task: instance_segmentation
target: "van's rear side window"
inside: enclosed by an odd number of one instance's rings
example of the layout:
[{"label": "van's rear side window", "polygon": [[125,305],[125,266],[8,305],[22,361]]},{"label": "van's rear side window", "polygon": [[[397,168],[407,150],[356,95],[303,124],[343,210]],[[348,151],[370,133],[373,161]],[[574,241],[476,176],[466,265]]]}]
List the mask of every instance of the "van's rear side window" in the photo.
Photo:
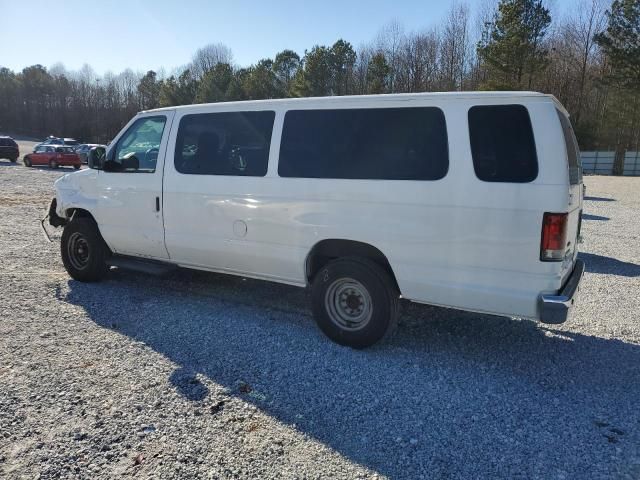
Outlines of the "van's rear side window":
[{"label": "van's rear side window", "polygon": [[480,180],[491,182],[525,183],[533,181],[538,176],[538,164],[533,131],[528,111],[523,105],[491,105],[489,106],[475,106],[469,109],[468,118],[471,147],[475,173]]},{"label": "van's rear side window", "polygon": [[572,127],[569,119],[562,113],[556,109],[562,128],[567,154],[567,158],[569,169],[570,185],[579,184],[582,180],[582,168],[580,154],[578,144]]},{"label": "van's rear side window", "polygon": [[278,172],[281,177],[353,179],[420,180],[436,180],[445,177],[449,166],[447,131],[443,111],[434,107],[408,108],[341,109],[327,110],[291,110],[286,113],[283,127]]}]

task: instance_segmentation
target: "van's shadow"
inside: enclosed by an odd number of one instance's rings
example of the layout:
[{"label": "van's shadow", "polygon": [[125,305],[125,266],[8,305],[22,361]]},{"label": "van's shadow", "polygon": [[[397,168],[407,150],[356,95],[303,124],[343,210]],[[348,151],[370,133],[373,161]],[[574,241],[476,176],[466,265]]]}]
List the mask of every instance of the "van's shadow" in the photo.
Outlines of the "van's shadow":
[{"label": "van's shadow", "polygon": [[616,201],[615,199],[611,198],[604,197],[590,196],[586,196],[585,195],[584,200],[589,201],[595,201],[612,202]]},{"label": "van's shadow", "polygon": [[603,221],[607,221],[611,219],[608,217],[583,213],[582,215],[582,219],[584,220]]},{"label": "van's shadow", "polygon": [[[142,341],[180,366],[168,380],[177,391],[193,402],[207,402],[209,391],[194,375],[203,374],[283,423],[294,424],[298,430],[320,441],[352,461],[394,478],[416,478],[425,471],[433,478],[505,477],[550,478],[559,470],[572,479],[586,471],[611,472],[628,464],[612,453],[615,447],[631,448],[636,441],[640,418],[637,395],[640,390],[640,346],[616,340],[592,337],[541,327],[536,323],[409,304],[405,305],[400,330],[391,342],[361,352],[335,345],[319,333],[308,311],[306,293],[301,289],[220,275],[178,271],[163,279],[114,271],[107,282],[89,285],[69,280],[65,301],[82,306],[95,323]],[[252,395],[238,389],[239,381],[252,387]],[[597,458],[582,452],[598,450]]]},{"label": "van's shadow", "polygon": [[585,260],[586,270],[593,273],[607,274],[628,277],[636,277],[640,276],[640,265],[619,260],[615,258],[590,253],[580,252],[579,257]]}]

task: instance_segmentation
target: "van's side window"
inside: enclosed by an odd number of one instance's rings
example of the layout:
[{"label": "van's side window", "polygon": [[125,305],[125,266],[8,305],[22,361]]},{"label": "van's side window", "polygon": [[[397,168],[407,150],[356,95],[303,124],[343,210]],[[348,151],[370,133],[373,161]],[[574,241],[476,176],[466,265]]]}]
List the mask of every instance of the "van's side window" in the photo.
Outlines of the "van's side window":
[{"label": "van's side window", "polygon": [[118,141],[111,159],[105,165],[105,171],[114,172],[126,172],[149,173],[155,172],[158,155],[166,120],[165,116],[139,118]]},{"label": "van's side window", "polygon": [[447,173],[449,164],[447,131],[443,111],[434,107],[408,108],[342,109],[328,110],[291,110],[286,113],[283,127],[278,172],[281,177],[352,179],[435,180],[443,178]]},{"label": "van's side window", "polygon": [[490,106],[475,106],[469,109],[468,115],[469,131],[474,169],[477,176],[480,180],[491,182],[527,183],[533,181],[538,176],[538,166],[536,150],[533,132],[528,110],[522,105],[492,105]]},{"label": "van's side window", "polygon": [[275,115],[275,111],[255,111],[251,112],[228,112],[185,115],[180,121],[176,143],[174,160],[177,171],[184,174],[249,176],[264,176],[267,171],[272,132]]}]

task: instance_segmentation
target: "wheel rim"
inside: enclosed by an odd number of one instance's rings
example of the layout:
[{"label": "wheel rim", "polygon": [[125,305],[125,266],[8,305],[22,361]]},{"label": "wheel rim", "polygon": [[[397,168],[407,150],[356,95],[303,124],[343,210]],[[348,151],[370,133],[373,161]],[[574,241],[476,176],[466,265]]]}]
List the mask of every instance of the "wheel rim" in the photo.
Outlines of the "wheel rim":
[{"label": "wheel rim", "polygon": [[359,330],[363,328],[370,322],[373,311],[373,304],[368,290],[359,281],[349,278],[341,278],[334,281],[328,288],[325,295],[325,308],[332,322],[342,329],[352,331]]},{"label": "wheel rim", "polygon": [[76,232],[71,235],[67,243],[67,251],[69,260],[71,264],[75,269],[80,270],[84,269],[88,265],[90,254],[88,242],[82,234]]}]

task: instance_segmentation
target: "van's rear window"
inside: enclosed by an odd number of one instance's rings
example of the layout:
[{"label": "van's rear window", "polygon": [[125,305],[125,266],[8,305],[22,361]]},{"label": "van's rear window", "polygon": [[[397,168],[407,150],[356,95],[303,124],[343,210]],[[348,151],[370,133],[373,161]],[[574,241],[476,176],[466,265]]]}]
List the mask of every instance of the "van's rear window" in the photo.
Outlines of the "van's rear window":
[{"label": "van's rear window", "polygon": [[480,180],[491,182],[526,183],[532,181],[538,176],[538,164],[534,136],[528,111],[523,105],[489,105],[487,106],[473,106],[468,113],[469,132],[474,168],[476,175]]},{"label": "van's rear window", "polygon": [[572,127],[569,119],[563,113],[556,109],[562,128],[567,154],[567,158],[569,169],[570,183],[572,185],[581,183],[582,179],[582,168],[580,154],[578,144]]},{"label": "van's rear window", "polygon": [[349,179],[436,180],[445,177],[449,165],[447,131],[443,111],[434,107],[412,107],[406,108],[342,109],[326,110],[291,110],[286,113],[281,141],[278,174],[283,177]]}]

